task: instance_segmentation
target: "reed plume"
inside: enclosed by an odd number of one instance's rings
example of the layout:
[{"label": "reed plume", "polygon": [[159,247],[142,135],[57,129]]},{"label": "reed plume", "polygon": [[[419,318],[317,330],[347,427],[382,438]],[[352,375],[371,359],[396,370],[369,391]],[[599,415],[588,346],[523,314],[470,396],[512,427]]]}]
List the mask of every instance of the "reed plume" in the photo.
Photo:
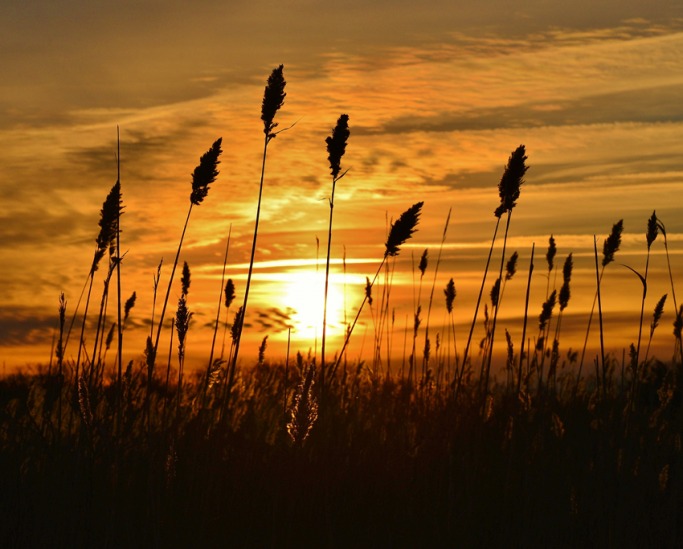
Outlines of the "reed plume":
[{"label": "reed plume", "polygon": [[[501,202],[494,214],[499,218],[507,212],[506,228],[504,233],[500,267],[498,279],[502,279],[505,262],[506,248],[512,211],[520,195],[520,189],[524,182],[524,177],[528,169],[526,163],[527,157],[524,145],[520,145],[511,154],[498,187]],[[497,305],[493,312],[493,317],[489,347],[488,357],[484,374],[483,395],[487,395],[492,357],[494,348],[495,336],[499,308]]]},{"label": "reed plume", "polygon": [[[206,394],[211,386],[210,380],[212,377],[212,371],[214,377],[218,374],[214,360],[214,356],[216,341],[220,320],[221,307],[224,293],[226,302],[228,301],[228,294],[232,292],[234,300],[234,284],[231,290],[224,283],[227,264],[227,260],[229,251],[232,225],[231,224],[226,244],[226,248],[224,256],[223,267],[221,278],[221,283],[218,298],[217,308],[210,352],[207,368],[206,380],[203,401],[205,405]],[[232,285],[232,280],[229,281]],[[220,362],[220,358],[217,362]]]},{"label": "reed plume", "polygon": [[181,283],[182,293],[179,299],[174,324],[175,324],[178,341],[178,361],[179,365],[178,372],[178,409],[182,400],[182,389],[184,373],[184,369],[186,345],[186,338],[193,313],[188,309],[187,300],[191,282],[190,270],[187,262],[184,262]]},{"label": "reed plume", "polygon": [[546,299],[549,294],[550,280],[551,274],[554,268],[554,259],[556,255],[557,249],[556,242],[552,234],[549,238],[549,242],[547,251],[546,256],[546,260],[548,267],[547,283],[546,292]]},{"label": "reed plume", "polygon": [[[109,249],[111,252],[115,246],[119,215],[121,206],[121,199],[120,184],[118,180],[108,194],[100,211],[100,219],[98,223],[100,229],[96,241],[96,246],[89,274],[89,284],[82,321],[75,371],[75,382],[79,377],[79,369],[82,350],[85,343],[84,338],[85,328],[94,279],[95,273],[98,269],[101,260]],[[68,336],[63,350],[65,350],[68,343]],[[77,312],[77,307],[74,313],[74,319]]]},{"label": "reed plume", "polygon": [[[598,279],[598,286],[601,282],[604,274],[605,267],[614,261],[614,256],[619,249],[621,244],[621,238],[623,231],[623,219],[621,219],[613,224],[610,234],[604,241],[602,254],[601,267]],[[597,288],[596,290],[589,317],[583,346],[581,354],[574,393],[578,391],[588,341],[594,312],[598,296]]]},{"label": "reed plume", "polygon": [[[416,229],[424,202],[421,201],[413,205],[403,212],[396,221],[392,223],[389,232],[385,245],[385,250],[383,258],[376,272],[370,285],[372,287],[385,264],[388,257],[395,257],[399,253],[401,245],[411,238]],[[367,291],[365,296],[358,310],[353,322],[348,328],[344,342],[335,362],[332,372],[333,377],[343,357],[353,332],[364,306],[368,299]]]},{"label": "reed plume", "polygon": [[646,264],[643,279],[643,291],[641,303],[641,310],[639,326],[639,330],[636,351],[636,369],[639,363],[642,333],[642,328],[644,317],[644,310],[647,291],[647,282],[651,247],[658,235],[659,230],[659,226],[657,222],[656,212],[654,211],[648,220],[646,234],[647,249]]},{"label": "reed plume", "polygon": [[425,330],[425,341],[423,357],[423,377],[426,375],[429,368],[429,350],[430,346],[429,333],[431,313],[436,284],[442,253],[446,238],[452,210],[449,207],[449,210],[442,234],[442,239],[440,245],[434,272],[433,282],[431,290],[426,319]]},{"label": "reed plume", "polygon": [[[190,217],[194,206],[199,206],[207,196],[210,184],[214,183],[219,173],[217,167],[220,163],[219,158],[222,153],[222,138],[218,138],[207,152],[201,156],[199,162],[192,175],[190,199],[190,203],[172,268],[155,336],[153,358],[155,359],[158,353],[158,347],[164,319],[174,277]],[[154,368],[154,362],[152,362],[148,382],[150,387]]]},{"label": "reed plume", "polygon": [[654,309],[653,313],[653,317],[650,326],[650,330],[648,342],[646,349],[645,357],[643,362],[646,363],[648,358],[651,344],[655,330],[658,326],[660,321],[663,314],[664,307],[668,294],[664,294],[657,303]]},{"label": "reed plume", "polygon": [[346,174],[341,172],[341,160],[345,152],[347,141],[350,135],[350,131],[348,125],[349,116],[343,113],[339,118],[331,136],[326,138],[328,157],[332,179],[332,189],[329,201],[330,212],[329,217],[325,279],[323,313],[323,322],[321,352],[321,368],[320,372],[321,380],[321,386],[325,388],[326,356],[327,314],[328,302],[330,262],[335,189],[337,181]]},{"label": "reed plume", "polygon": [[290,411],[290,419],[287,425],[287,432],[294,444],[299,446],[303,445],[317,421],[318,417],[318,403],[314,393],[315,379],[315,366],[311,363],[302,373],[302,379],[296,390],[293,405]]},{"label": "reed plume", "polygon": [[285,90],[286,82],[283,75],[283,65],[279,65],[271,73],[267,81],[262,102],[261,119],[264,124],[264,140],[260,181],[252,245],[245,289],[243,304],[240,310],[241,314],[239,328],[234,335],[237,336],[233,339],[234,347],[233,357],[229,367],[229,378],[228,391],[230,390],[239,354],[243,322],[246,315],[256,250],[262,200],[267,152],[270,141],[276,137],[278,133],[273,130],[279,125],[273,120],[277,112],[282,106],[286,95]]}]

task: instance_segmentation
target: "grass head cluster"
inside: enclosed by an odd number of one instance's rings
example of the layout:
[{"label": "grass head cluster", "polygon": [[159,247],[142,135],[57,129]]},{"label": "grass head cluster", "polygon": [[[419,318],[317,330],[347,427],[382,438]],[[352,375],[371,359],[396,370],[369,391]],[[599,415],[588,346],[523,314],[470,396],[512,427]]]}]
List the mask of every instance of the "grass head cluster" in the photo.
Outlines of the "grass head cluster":
[{"label": "grass head cluster", "polygon": [[[683,306],[678,309],[665,226],[654,211],[646,224],[643,273],[629,265],[642,284],[641,314],[628,355],[608,350],[603,309],[605,269],[614,263],[622,241],[623,219],[614,224],[603,244],[601,263],[595,234],[590,258],[596,283],[592,309],[581,321],[587,332],[581,354],[562,340],[577,292],[573,278],[580,249],[567,253],[560,273],[556,238],[550,235],[544,266],[534,271],[535,249],[507,251],[512,216],[529,168],[525,145],[511,152],[499,183],[494,230],[471,323],[461,326],[454,320],[463,308],[457,273],[448,273],[440,284],[438,274],[451,217],[449,209],[438,251],[424,250],[417,261],[406,249],[420,227],[424,202],[418,199],[389,223],[383,248],[378,241],[377,270],[365,275],[341,343],[332,349],[326,334],[336,184],[349,172],[341,165],[351,133],[348,114],[341,114],[325,142],[331,185],[325,280],[321,351],[270,359],[266,333],[253,365],[239,360],[240,340],[250,325],[249,295],[255,259],[269,143],[282,132],[276,119],[286,97],[282,64],[268,76],[261,109],[264,144],[249,266],[243,284],[226,277],[232,231],[228,231],[215,317],[206,327],[193,320],[194,295],[190,265],[184,260],[172,322],[164,322],[192,208],[201,205],[218,179],[222,139],[215,140],[192,173],[190,204],[169,275],[157,266],[144,359],[121,363],[124,329],[135,308],[137,292],[124,301],[119,287],[126,267],[120,244],[123,188],[119,178],[102,206],[94,256],[80,296],[86,299],[79,317],[80,299],[71,312],[65,293],[58,295],[58,330],[53,359],[47,368],[0,379],[0,509],[3,519],[0,546],[68,547],[195,546],[276,547],[443,546],[611,547],[634,546],[681,546],[683,433]],[[391,288],[399,255],[413,264],[413,310],[406,315],[402,361],[391,354],[398,329]],[[663,237],[671,289],[654,304],[651,319],[645,320],[650,254],[659,233]],[[662,360],[649,353],[655,332],[665,322],[669,294],[674,304],[672,359]],[[187,370],[184,363],[196,329],[214,331],[204,370]],[[349,359],[348,347],[362,318],[375,330],[370,358]],[[504,316],[513,287],[526,282],[523,315]],[[97,322],[85,323],[96,277],[104,280]],[[590,335],[601,337],[592,368],[584,366]],[[77,316],[81,321],[77,352],[67,346]],[[532,284],[546,288],[540,303],[529,303]],[[501,255],[493,283],[486,281],[494,252]],[[157,317],[157,287],[167,275],[167,288]],[[422,295],[424,278],[434,275],[428,302]],[[110,300],[117,303],[116,322],[106,313]],[[116,333],[119,342],[115,360],[108,353]],[[641,353],[642,325],[648,326],[646,348]],[[115,297],[109,288],[115,275],[119,286]],[[501,218],[506,222],[502,240],[498,236]],[[442,324],[429,320],[440,309]],[[108,253],[108,269],[97,270]],[[591,326],[596,304],[598,327]]]}]

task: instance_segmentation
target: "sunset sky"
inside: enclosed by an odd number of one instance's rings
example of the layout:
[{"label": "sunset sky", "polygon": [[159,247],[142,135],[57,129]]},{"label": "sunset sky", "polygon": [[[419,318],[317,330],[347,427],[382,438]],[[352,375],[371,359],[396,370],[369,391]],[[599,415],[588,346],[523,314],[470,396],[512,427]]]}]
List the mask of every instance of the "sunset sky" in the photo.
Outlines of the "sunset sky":
[{"label": "sunset sky", "polygon": [[[235,281],[238,297],[229,314],[230,321],[242,297],[256,210],[263,138],[260,110],[265,81],[274,67],[283,63],[287,97],[276,119],[285,130],[269,146],[258,249],[243,344],[244,357],[253,356],[266,334],[270,358],[284,357],[288,326],[292,327],[290,352],[315,350],[315,303],[321,303],[331,184],[325,141],[341,113],[348,113],[351,133],[342,165],[349,172],[338,184],[334,211],[331,352],[339,349],[345,308],[351,318],[362,299],[366,276],[373,276],[383,255],[388,223],[415,202],[425,201],[420,226],[396,259],[391,298],[395,324],[393,360],[400,362],[419,284],[416,264],[425,248],[430,260],[420,294],[426,310],[446,217],[452,211],[436,282],[431,323],[439,327],[446,319],[442,291],[451,276],[456,284],[456,331],[459,345],[465,341],[496,220],[497,186],[510,152],[524,143],[530,168],[511,222],[508,252],[519,251],[518,273],[507,285],[498,323],[518,342],[532,242],[537,248],[530,304],[530,337],[536,337],[538,314],[546,295],[546,249],[551,233],[557,242],[558,290],[565,256],[573,252],[572,296],[563,321],[562,351],[581,344],[594,293],[593,234],[601,244],[615,222],[624,219],[623,246],[602,280],[608,350],[617,355],[637,338],[642,283],[622,263],[644,273],[646,222],[654,209],[666,227],[674,279],[683,301],[683,4],[667,0],[547,1],[434,1],[421,6],[411,2],[222,1],[23,2],[6,0],[0,8],[0,191],[4,207],[0,215],[0,362],[7,368],[49,361],[60,292],[65,292],[69,319],[90,268],[101,205],[116,179],[116,127],[121,137],[123,288],[124,299],[136,290],[138,298],[125,333],[125,360],[141,358],[151,313],[153,277],[160,259],[164,260],[160,287],[164,289],[189,203],[191,172],[217,137],[224,138],[219,175],[203,204],[193,210],[181,260],[189,263],[193,278],[188,301],[195,318],[187,340],[191,364],[205,364],[218,300],[224,250],[231,229],[227,276]],[[662,236],[652,245],[644,332],[647,337],[653,306],[664,293],[670,294],[653,345],[658,358],[671,359],[674,310]],[[366,310],[348,352],[355,359],[371,347],[374,311]],[[168,304],[172,315],[180,292],[179,275]],[[504,336],[497,335],[497,352],[504,352]],[[74,356],[78,347],[71,343],[66,355]],[[490,273],[485,297],[496,277]],[[99,301],[100,277],[94,286]]]}]

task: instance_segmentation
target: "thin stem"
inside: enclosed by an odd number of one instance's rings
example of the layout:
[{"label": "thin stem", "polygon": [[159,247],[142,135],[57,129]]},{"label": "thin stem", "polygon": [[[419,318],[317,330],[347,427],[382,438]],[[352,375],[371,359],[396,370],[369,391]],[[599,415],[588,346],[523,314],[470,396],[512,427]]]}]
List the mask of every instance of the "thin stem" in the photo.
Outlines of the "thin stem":
[{"label": "thin stem", "polygon": [[463,356],[463,368],[464,368],[467,360],[473,334],[483,293],[494,246],[500,221],[500,217],[497,218],[496,224],[488,255],[483,277],[478,296],[473,319],[471,324],[467,341]]},{"label": "thin stem", "polygon": [[526,340],[526,333],[528,318],[528,311],[530,296],[531,281],[534,268],[533,259],[534,261],[535,243],[532,243],[531,257],[530,262],[525,301],[524,317],[519,359],[519,366],[517,384],[517,394],[519,394],[521,390],[521,385],[523,366],[525,342]]},{"label": "thin stem", "polygon": [[327,321],[328,294],[329,286],[329,276],[330,266],[331,248],[332,230],[334,206],[334,200],[337,178],[333,178],[331,197],[329,201],[330,208],[328,232],[327,249],[325,275],[324,298],[323,323],[321,350],[321,367],[320,374],[321,386],[324,390],[325,384],[325,379],[326,363],[325,359],[326,347]]},{"label": "thin stem", "polygon": [[241,317],[241,325],[237,333],[236,341],[234,343],[234,351],[230,368],[227,387],[228,395],[232,386],[235,371],[238,358],[243,328],[247,310],[248,299],[252,275],[256,249],[261,207],[267,152],[268,145],[272,137],[266,134],[264,141],[260,182],[256,216],[251,253]]}]

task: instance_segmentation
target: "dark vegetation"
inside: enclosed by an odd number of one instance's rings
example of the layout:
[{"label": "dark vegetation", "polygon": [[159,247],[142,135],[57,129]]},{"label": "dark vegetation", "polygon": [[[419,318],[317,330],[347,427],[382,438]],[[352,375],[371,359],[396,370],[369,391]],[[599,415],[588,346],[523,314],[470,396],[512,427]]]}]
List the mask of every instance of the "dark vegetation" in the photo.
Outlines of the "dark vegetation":
[{"label": "dark vegetation", "polygon": [[[506,283],[518,272],[518,253],[506,254],[507,232],[527,169],[524,145],[512,152],[500,182],[494,234],[464,352],[458,351],[452,315],[457,292],[452,278],[442,292],[451,324],[442,335],[428,322],[435,296],[432,285],[423,325],[422,281],[428,266],[427,249],[422,256],[410,356],[400,370],[383,364],[383,346],[388,328],[391,260],[417,229],[423,203],[414,203],[390,225],[383,256],[339,351],[325,359],[325,316],[321,360],[307,355],[272,363],[265,357],[265,338],[257,363],[247,367],[237,361],[257,242],[260,194],[244,301],[231,323],[224,321],[237,294],[233,280],[222,280],[212,346],[206,370],[189,375],[184,370],[185,337],[191,326],[191,272],[183,264],[180,297],[169,333],[178,355],[162,364],[157,360],[169,295],[193,206],[200,207],[217,175],[222,141],[217,139],[193,172],[189,209],[158,320],[154,318],[162,264],[154,278],[154,306],[144,362],[122,364],[124,327],[136,299],[121,300],[120,220],[123,213],[121,186],[118,180],[103,205],[95,254],[84,286],[85,302],[79,328],[63,294],[59,303],[59,337],[50,367],[0,379],[0,547],[680,547],[683,512],[682,306],[679,310],[670,273],[674,311],[674,359],[665,364],[649,355],[650,341],[662,317],[667,295],[657,301],[647,335],[643,330],[650,247],[660,233],[668,254],[665,226],[653,213],[646,227],[647,259],[644,275],[634,270],[643,287],[639,338],[620,360],[604,349],[600,288],[604,271],[619,249],[623,223],[617,221],[603,244],[601,263],[595,238],[596,312],[587,319],[586,342],[595,315],[602,348],[592,367],[584,367],[585,351],[560,351],[562,316],[571,298],[572,254],[563,261],[561,288],[550,287],[556,248],[551,236],[546,258],[548,285],[540,316],[529,315],[528,290],[534,270],[534,247],[529,265],[524,325],[518,353],[506,329],[507,361],[499,378],[492,374],[492,355]],[[351,363],[344,353],[361,313],[383,276],[385,282],[375,300],[373,361]],[[264,186],[267,147],[280,132],[274,118],[285,98],[282,65],[271,73],[263,99],[264,145],[260,190]],[[343,114],[327,143],[332,177],[326,272],[329,276],[335,186],[346,173],[340,165],[349,135],[348,116]],[[108,262],[91,345],[86,346],[86,319],[98,266],[108,254]],[[231,344],[227,357],[215,347],[220,325],[229,328]],[[474,354],[473,330],[483,304],[485,336]],[[505,227],[500,262],[492,257],[501,219]],[[485,299],[486,280],[492,258],[498,275]],[[75,360],[64,359],[71,335],[78,346]],[[117,308],[113,323],[107,316],[110,295]],[[424,334],[423,351],[418,353],[418,334]],[[109,284],[116,274],[116,292]]]}]

